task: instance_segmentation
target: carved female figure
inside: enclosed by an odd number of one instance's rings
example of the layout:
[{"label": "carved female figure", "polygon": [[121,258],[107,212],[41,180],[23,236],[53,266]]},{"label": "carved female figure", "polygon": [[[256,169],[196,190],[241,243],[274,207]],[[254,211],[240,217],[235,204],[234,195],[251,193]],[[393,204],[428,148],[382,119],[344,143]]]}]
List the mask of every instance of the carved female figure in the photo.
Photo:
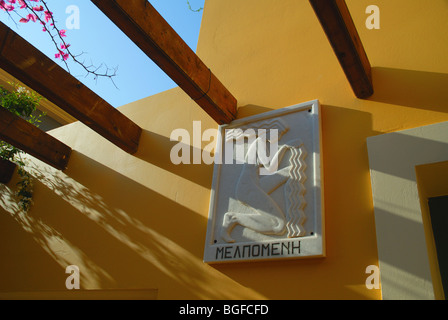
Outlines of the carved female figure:
[{"label": "carved female figure", "polygon": [[[235,191],[235,198],[243,204],[250,208],[251,213],[229,212],[225,213],[221,230],[221,238],[227,242],[234,242],[230,234],[236,225],[240,225],[263,234],[281,235],[285,232],[286,220],[284,212],[272,198],[266,188],[261,186],[260,181],[260,168],[263,168],[270,172],[277,169],[279,163],[290,146],[284,145],[280,147],[270,161],[265,157],[259,157],[260,153],[266,155],[266,140],[264,136],[259,136],[251,143],[245,156],[245,160]],[[275,184],[274,189],[279,185],[285,182],[289,177],[274,173]],[[251,157],[255,157],[256,161],[249,161]],[[282,171],[289,170],[289,167],[282,169]]]}]

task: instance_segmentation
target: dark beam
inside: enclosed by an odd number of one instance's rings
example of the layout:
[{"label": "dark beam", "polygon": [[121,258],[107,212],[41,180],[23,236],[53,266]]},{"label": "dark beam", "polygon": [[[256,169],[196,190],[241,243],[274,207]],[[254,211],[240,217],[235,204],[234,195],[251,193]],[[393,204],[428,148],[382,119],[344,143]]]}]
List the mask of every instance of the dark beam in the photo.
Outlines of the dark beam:
[{"label": "dark beam", "polygon": [[58,169],[63,170],[66,168],[71,152],[71,148],[61,142],[30,123],[15,115],[9,111],[2,107],[0,107],[0,139]]},{"label": "dark beam", "polygon": [[322,26],[355,94],[359,98],[364,99],[369,97],[374,93],[371,72],[371,66],[347,6],[344,0],[309,0]]},{"label": "dark beam", "polygon": [[130,153],[136,153],[141,133],[141,128],[101,98],[75,78],[5,25],[0,22],[0,67],[10,74],[71,115],[122,149]]},{"label": "dark beam", "polygon": [[150,58],[201,107],[219,124],[228,123],[236,118],[237,101],[209,69],[174,30],[152,6],[147,0],[91,0],[95,5],[107,16]]},{"label": "dark beam", "polygon": [[6,184],[10,182],[16,166],[15,164],[7,160],[0,158],[0,183]]}]

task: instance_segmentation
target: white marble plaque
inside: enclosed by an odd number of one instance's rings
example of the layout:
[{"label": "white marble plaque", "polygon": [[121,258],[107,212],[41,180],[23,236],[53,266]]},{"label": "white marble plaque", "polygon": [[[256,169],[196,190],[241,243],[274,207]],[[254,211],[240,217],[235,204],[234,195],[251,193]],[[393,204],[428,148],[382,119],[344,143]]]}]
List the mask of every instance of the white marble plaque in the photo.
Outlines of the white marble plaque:
[{"label": "white marble plaque", "polygon": [[278,259],[321,257],[325,255],[321,177],[321,158],[320,109],[318,101],[314,100],[306,103],[236,120],[230,124],[219,127],[204,257],[204,261],[208,263]]}]

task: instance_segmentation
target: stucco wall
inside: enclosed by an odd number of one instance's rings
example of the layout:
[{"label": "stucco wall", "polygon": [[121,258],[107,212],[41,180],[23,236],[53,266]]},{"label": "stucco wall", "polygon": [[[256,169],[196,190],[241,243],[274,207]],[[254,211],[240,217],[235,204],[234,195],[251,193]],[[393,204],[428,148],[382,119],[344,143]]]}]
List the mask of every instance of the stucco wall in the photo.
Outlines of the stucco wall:
[{"label": "stucco wall", "polygon": [[367,30],[365,9],[372,2],[363,0],[347,0],[348,5],[372,65],[375,94],[365,101],[355,97],[308,1],[208,0],[205,7],[197,53],[239,101],[238,118],[315,99],[322,104],[322,120],[326,237],[327,258],[274,262],[240,263],[209,266],[202,262],[213,166],[204,164],[174,166],[168,156],[174,143],[169,138],[172,130],[183,127],[192,133],[193,120],[202,120],[202,130],[218,127],[187,95],[177,88],[121,107],[121,111],[144,129],[137,155],[128,155],[78,122],[50,132],[75,150],[66,171],[58,172],[36,161],[35,205],[27,215],[19,214],[9,196],[15,182],[1,187],[0,210],[0,253],[2,257],[0,291],[65,290],[66,265],[77,264],[81,272],[81,284],[84,288],[119,289],[139,288],[158,289],[158,299],[234,298],[307,299],[380,299],[382,291],[366,289],[366,266],[378,264],[378,260],[366,138],[383,133],[447,121],[448,49],[448,2],[441,0],[433,0],[430,7],[424,0],[375,1],[381,12],[381,30]]}]

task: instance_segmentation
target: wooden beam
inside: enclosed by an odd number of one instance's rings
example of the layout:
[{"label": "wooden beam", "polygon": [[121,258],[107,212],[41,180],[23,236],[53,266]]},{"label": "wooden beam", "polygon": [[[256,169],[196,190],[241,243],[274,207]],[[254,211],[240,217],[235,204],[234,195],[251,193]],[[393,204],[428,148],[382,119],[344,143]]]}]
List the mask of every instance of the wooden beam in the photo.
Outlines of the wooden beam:
[{"label": "wooden beam", "polygon": [[[52,118],[62,125],[78,121],[74,118],[48,100],[46,99],[40,99],[37,109],[43,112],[48,116]],[[33,90],[22,83],[17,79],[5,71],[0,68],[0,86],[9,91],[13,91],[16,90],[15,83],[26,88],[29,90]]]},{"label": "wooden beam", "polygon": [[209,69],[173,29],[153,7],[147,0],[91,0],[95,5],[107,16],[149,57],[201,107],[219,124],[228,123],[236,118],[237,101]]},{"label": "wooden beam", "polygon": [[0,23],[0,67],[10,74],[71,115],[122,149],[130,153],[136,153],[141,133],[141,128],[101,98],[75,78],[1,22]]},{"label": "wooden beam", "polygon": [[15,170],[16,164],[13,163],[7,160],[0,158],[0,183],[6,184],[9,183]]},{"label": "wooden beam", "polygon": [[357,97],[363,99],[370,97],[374,93],[371,72],[371,66],[347,6],[344,0],[309,0],[328,38],[354,92]]},{"label": "wooden beam", "polygon": [[71,148],[61,142],[38,128],[2,107],[0,107],[0,139],[58,169],[63,170],[66,168],[71,152]]}]

